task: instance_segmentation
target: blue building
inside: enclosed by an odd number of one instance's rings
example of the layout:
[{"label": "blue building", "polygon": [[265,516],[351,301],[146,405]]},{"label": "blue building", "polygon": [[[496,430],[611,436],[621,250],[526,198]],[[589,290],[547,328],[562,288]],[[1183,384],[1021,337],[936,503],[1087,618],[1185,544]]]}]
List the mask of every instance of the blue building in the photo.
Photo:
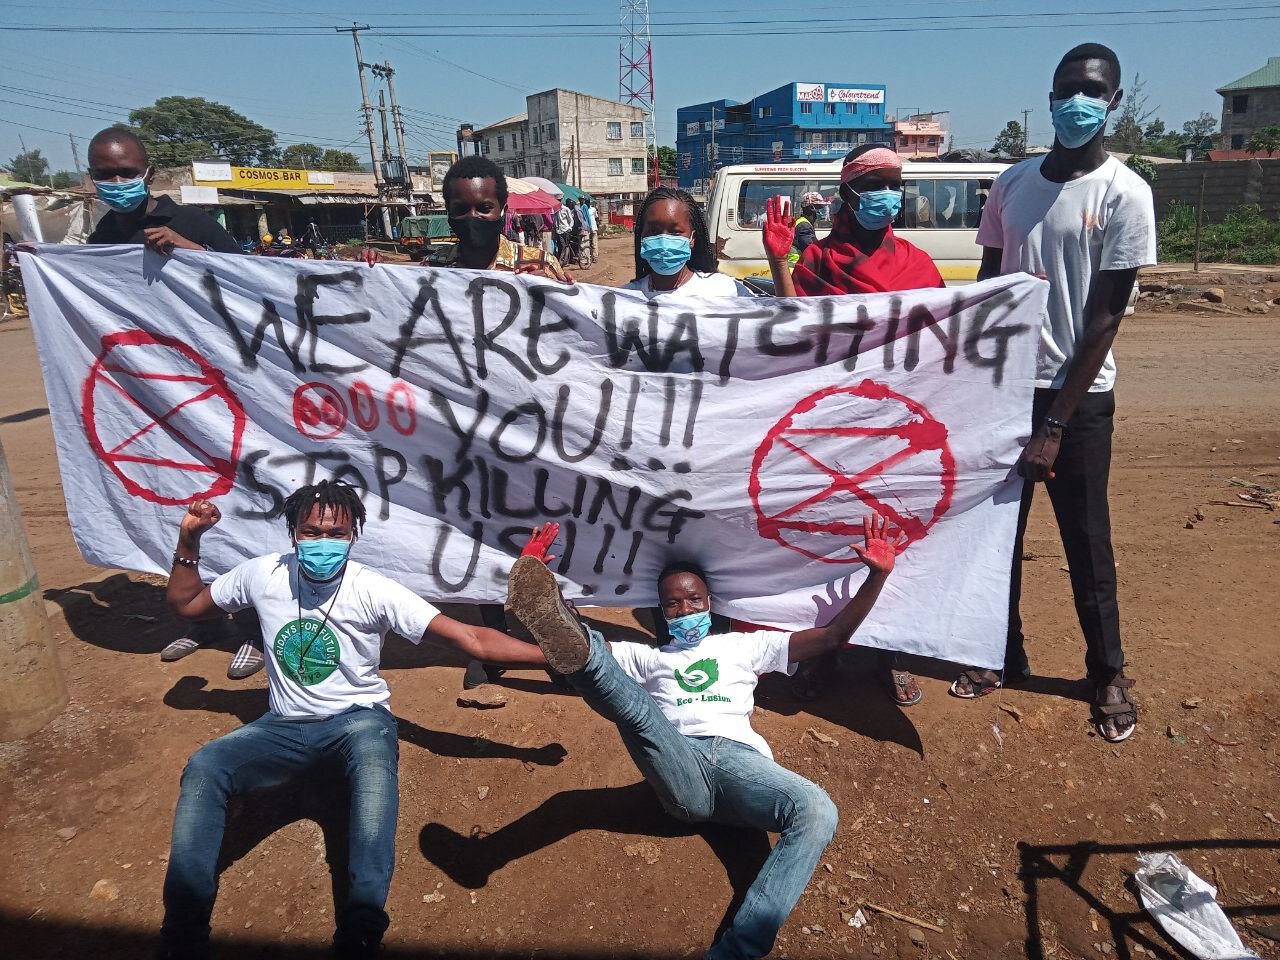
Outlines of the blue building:
[{"label": "blue building", "polygon": [[676,148],[680,188],[701,193],[717,168],[733,164],[839,159],[856,145],[872,142],[894,144],[894,127],[886,118],[886,86],[873,84],[791,82],[745,103],[724,99],[678,108]]}]

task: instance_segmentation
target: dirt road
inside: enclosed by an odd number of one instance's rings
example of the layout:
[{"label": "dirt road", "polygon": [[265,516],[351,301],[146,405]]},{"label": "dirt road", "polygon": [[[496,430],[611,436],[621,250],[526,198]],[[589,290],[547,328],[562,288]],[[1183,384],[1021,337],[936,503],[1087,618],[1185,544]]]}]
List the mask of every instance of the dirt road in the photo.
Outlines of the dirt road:
[{"label": "dirt road", "polygon": [[[782,762],[827,787],[842,813],[839,833],[779,941],[777,957],[1022,957],[1179,956],[1148,922],[1127,886],[1137,850],[1173,849],[1212,883],[1248,942],[1266,957],[1280,957],[1280,945],[1252,932],[1280,922],[1280,792],[1278,788],[1280,526],[1268,511],[1212,503],[1237,500],[1231,477],[1280,486],[1280,308],[1268,317],[1181,311],[1126,319],[1122,332],[1112,501],[1125,638],[1143,718],[1133,741],[1114,749],[1090,733],[1080,685],[1082,654],[1062,553],[1046,502],[1038,501],[1027,543],[1025,603],[1035,681],[972,704],[946,696],[954,665],[917,661],[925,701],[899,711],[865,657],[851,652],[839,690],[816,704],[797,703],[774,678],[762,683],[755,722]],[[665,818],[607,725],[534,672],[507,675],[508,706],[483,713],[457,707],[461,663],[445,650],[391,646],[384,661],[401,727],[401,808],[388,944],[395,955],[445,957],[699,957],[768,852],[763,836],[728,830],[693,831]],[[205,649],[175,664],[160,664],[157,653],[175,634],[157,579],[91,568],[80,559],[69,532],[32,335],[26,322],[0,323],[0,427],[74,701],[43,733],[0,748],[0,955],[28,957],[145,957],[161,917],[160,894],[179,773],[192,750],[265,710],[264,680],[226,681],[228,649]],[[300,956],[323,947],[331,932],[333,910],[324,836],[339,834],[341,798],[288,789],[232,808],[214,930],[228,957]],[[605,262],[584,277],[618,283],[630,278],[630,242],[609,241]],[[867,927],[849,927],[848,912],[868,901],[929,923],[941,933],[870,912]],[[636,629],[625,610],[607,614],[614,637]]]}]

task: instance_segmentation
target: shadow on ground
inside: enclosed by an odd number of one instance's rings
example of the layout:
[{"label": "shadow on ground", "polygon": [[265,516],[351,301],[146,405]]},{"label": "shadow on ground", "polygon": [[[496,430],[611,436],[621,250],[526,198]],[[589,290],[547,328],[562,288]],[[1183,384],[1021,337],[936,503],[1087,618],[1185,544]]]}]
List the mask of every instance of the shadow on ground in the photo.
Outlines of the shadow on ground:
[{"label": "shadow on ground", "polygon": [[709,824],[694,826],[680,822],[663,811],[650,785],[642,781],[627,786],[561,791],[533,810],[490,834],[474,828],[467,837],[439,823],[429,822],[420,830],[419,846],[423,856],[461,886],[473,889],[485,887],[491,875],[512,862],[538,852],[582,831],[603,831],[610,834],[667,838],[701,836],[723,865],[734,894],[721,920],[716,935],[728,926],[771,850],[768,834],[760,831]]}]

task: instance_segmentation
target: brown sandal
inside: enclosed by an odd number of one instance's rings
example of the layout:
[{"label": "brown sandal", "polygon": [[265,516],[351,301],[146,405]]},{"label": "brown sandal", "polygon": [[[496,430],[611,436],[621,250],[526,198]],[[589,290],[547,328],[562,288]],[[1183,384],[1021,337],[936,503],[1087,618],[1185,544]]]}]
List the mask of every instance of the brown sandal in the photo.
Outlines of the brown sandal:
[{"label": "brown sandal", "polygon": [[[896,704],[900,707],[906,707],[916,704],[922,699],[923,693],[913,675],[910,671],[895,669],[890,668],[890,675],[892,695]],[[909,691],[914,684],[916,692],[912,696]]]}]

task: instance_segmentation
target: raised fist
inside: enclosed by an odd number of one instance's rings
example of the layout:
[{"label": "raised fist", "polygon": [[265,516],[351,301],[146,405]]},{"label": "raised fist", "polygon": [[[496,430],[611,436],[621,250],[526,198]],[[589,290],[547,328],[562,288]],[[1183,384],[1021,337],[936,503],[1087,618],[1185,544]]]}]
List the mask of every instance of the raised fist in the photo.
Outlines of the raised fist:
[{"label": "raised fist", "polygon": [[198,541],[201,536],[220,521],[221,515],[219,508],[210,501],[201,499],[190,504],[186,513],[182,519],[180,527],[180,537],[192,541]]}]

